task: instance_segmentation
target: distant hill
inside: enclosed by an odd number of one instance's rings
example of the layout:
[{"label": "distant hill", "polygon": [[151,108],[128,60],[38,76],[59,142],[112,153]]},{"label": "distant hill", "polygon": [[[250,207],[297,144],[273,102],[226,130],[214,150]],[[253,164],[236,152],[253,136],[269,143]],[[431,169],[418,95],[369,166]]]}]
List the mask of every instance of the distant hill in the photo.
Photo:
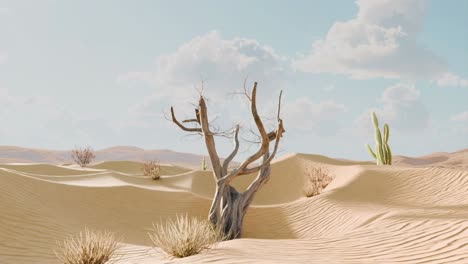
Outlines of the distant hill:
[{"label": "distant hill", "polygon": [[[96,162],[103,161],[117,161],[121,160],[132,161],[159,160],[162,163],[168,163],[194,169],[199,168],[203,156],[189,153],[176,152],[171,150],[146,150],[141,148],[129,146],[117,146],[95,151],[96,157]],[[58,164],[71,163],[70,151],[64,151],[40,149],[34,149],[12,146],[0,146],[0,163],[41,163]],[[395,155],[393,158],[393,164],[399,166],[432,166],[468,169],[468,148],[451,153],[443,152],[438,152],[419,157],[410,157]],[[208,157],[205,162],[210,166]]]},{"label": "distant hill", "polygon": [[463,149],[458,151],[450,153],[446,152],[438,152],[423,156],[419,157],[394,156],[393,160],[393,165],[412,166],[428,166],[447,167],[464,169],[468,169],[468,149]]},{"label": "distant hill", "polygon": [[[117,146],[100,150],[95,150],[96,158],[95,162],[104,161],[116,161],[120,160],[135,161],[158,160],[162,163],[168,163],[193,168],[199,168],[203,156],[194,154],[177,152],[169,150],[145,150],[137,147],[125,146]],[[12,146],[0,146],[0,163],[38,163],[61,164],[72,162],[70,155],[70,151],[34,149]],[[209,159],[207,159],[207,163],[209,164]]]}]

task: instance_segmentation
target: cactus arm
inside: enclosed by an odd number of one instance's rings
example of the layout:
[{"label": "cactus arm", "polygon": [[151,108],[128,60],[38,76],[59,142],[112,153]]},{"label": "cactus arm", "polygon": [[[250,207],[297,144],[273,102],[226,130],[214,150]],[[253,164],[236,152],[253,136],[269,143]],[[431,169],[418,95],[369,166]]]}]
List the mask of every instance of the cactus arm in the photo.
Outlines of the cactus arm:
[{"label": "cactus arm", "polygon": [[389,146],[387,144],[387,165],[391,165],[392,163],[392,156],[391,151]]},{"label": "cactus arm", "polygon": [[388,145],[384,143],[384,144],[382,145],[383,149],[384,156],[383,163],[381,164],[386,165],[388,164]]},{"label": "cactus arm", "polygon": [[384,143],[388,143],[389,135],[389,128],[388,124],[384,124]]},{"label": "cactus arm", "polygon": [[369,154],[375,159],[377,159],[376,155],[368,144],[365,144],[366,147]]},{"label": "cactus arm", "polygon": [[201,170],[205,171],[207,169],[205,157],[202,158]]},{"label": "cactus arm", "polygon": [[384,160],[385,158],[382,145],[382,138],[379,127],[378,126],[378,120],[374,111],[371,114],[372,120],[373,126],[374,124],[375,134],[376,153],[377,159],[377,165],[381,165],[384,164]]},{"label": "cactus arm", "polygon": [[384,127],[384,140],[383,144],[384,148],[385,162],[386,165],[391,165],[392,161],[391,151],[389,145],[388,146],[389,132],[389,128],[388,124],[385,124]]},{"label": "cactus arm", "polygon": [[377,165],[382,165],[384,162],[384,157],[382,143],[382,139],[381,135],[380,130],[381,129],[377,128],[375,130],[375,135],[376,151],[377,161]]},{"label": "cactus arm", "polygon": [[378,120],[376,116],[375,112],[372,112],[371,114],[372,122],[374,126],[374,127],[378,128],[379,124],[378,125]]}]

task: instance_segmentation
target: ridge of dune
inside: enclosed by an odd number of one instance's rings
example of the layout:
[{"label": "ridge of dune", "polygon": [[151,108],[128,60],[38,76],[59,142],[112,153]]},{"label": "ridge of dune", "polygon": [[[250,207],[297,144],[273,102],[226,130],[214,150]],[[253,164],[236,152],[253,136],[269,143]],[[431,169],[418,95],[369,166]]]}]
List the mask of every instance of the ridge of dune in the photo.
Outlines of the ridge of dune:
[{"label": "ridge of dune", "polygon": [[[143,163],[134,161],[103,161],[87,166],[91,168],[103,170],[112,170],[124,173],[131,174],[142,174],[141,168]],[[169,175],[182,174],[191,170],[180,166],[177,166],[169,164],[160,164],[160,175]]]},{"label": "ridge of dune", "polygon": [[131,146],[112,146],[114,147],[105,148],[100,151],[143,151],[145,150],[139,147]]},{"label": "ridge of dune", "polygon": [[464,169],[464,170],[468,169],[468,149],[464,149],[457,151],[449,153],[450,152],[438,152],[418,157],[395,156],[393,161],[394,165],[405,166],[437,166],[442,167]]}]

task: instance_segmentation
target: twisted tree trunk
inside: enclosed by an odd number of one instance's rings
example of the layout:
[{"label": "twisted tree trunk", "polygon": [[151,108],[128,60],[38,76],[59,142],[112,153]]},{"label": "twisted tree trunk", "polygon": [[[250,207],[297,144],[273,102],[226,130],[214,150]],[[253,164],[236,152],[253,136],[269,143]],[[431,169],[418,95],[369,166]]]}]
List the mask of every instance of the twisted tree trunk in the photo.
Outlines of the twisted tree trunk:
[{"label": "twisted tree trunk", "polygon": [[[216,190],[209,213],[208,220],[223,231],[226,239],[233,239],[241,237],[242,231],[243,220],[248,208],[252,202],[256,193],[268,180],[270,176],[270,164],[276,153],[284,130],[282,121],[280,117],[281,93],[279,97],[277,117],[277,130],[267,133],[262,121],[258,114],[256,106],[256,94],[257,84],[255,81],[251,94],[244,93],[251,103],[251,112],[259,133],[261,137],[260,148],[232,171],[228,171],[229,164],[237,154],[239,147],[238,132],[239,134],[239,125],[235,126],[233,133],[234,148],[230,155],[225,159],[222,165],[216,150],[214,137],[216,134],[210,131],[206,104],[202,95],[200,97],[195,119],[188,119],[180,122],[176,119],[173,108],[171,108],[172,121],[184,131],[199,133],[203,135],[213,169],[213,174],[216,181]],[[256,178],[244,192],[240,192],[230,185],[233,180],[241,175],[252,174],[250,173],[258,173]],[[197,127],[187,127],[181,123],[194,123]],[[261,159],[260,165],[249,167],[253,162]],[[274,146],[270,153],[270,142],[275,141]]]}]

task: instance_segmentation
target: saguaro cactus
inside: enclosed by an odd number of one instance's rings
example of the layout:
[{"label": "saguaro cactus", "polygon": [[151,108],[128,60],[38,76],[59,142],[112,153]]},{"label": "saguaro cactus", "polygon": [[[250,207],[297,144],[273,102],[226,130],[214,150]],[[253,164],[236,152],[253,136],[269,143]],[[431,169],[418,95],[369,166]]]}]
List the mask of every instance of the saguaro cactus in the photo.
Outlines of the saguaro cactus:
[{"label": "saguaro cactus", "polygon": [[371,113],[372,122],[374,126],[375,132],[375,140],[376,146],[375,153],[368,144],[365,145],[369,153],[376,161],[376,165],[391,165],[392,161],[392,156],[390,148],[388,144],[389,134],[389,128],[388,124],[384,124],[384,136],[382,140],[382,138],[377,118],[375,112]]},{"label": "saguaro cactus", "polygon": [[201,166],[201,170],[205,171],[207,168],[205,157],[202,158]]}]

